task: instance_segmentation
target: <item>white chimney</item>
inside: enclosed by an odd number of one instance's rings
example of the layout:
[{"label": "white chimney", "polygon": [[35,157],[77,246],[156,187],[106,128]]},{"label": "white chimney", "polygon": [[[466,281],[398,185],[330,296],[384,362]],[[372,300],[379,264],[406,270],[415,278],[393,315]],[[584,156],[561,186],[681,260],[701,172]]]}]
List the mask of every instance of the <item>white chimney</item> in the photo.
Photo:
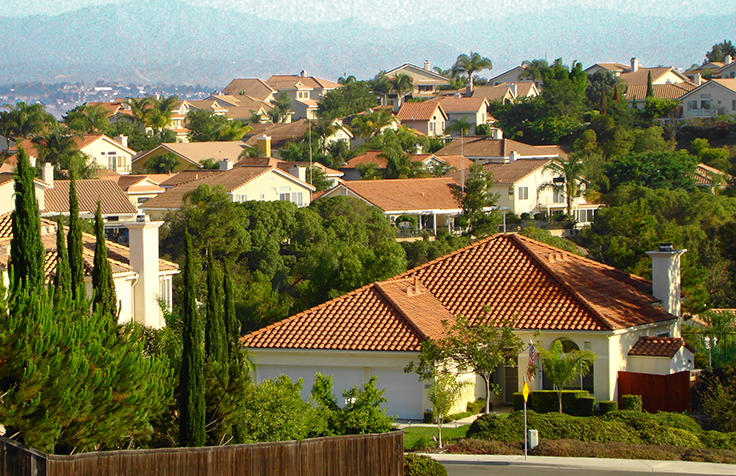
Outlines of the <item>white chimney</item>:
[{"label": "white chimney", "polygon": [[133,291],[133,317],[136,322],[154,328],[160,328],[165,325],[158,301],[159,297],[166,298],[160,295],[159,256],[159,227],[165,222],[161,221],[151,222],[147,216],[139,216],[137,221],[124,223],[129,233],[129,244],[130,264],[134,272],[139,275]]},{"label": "white chimney", "polygon": [[219,170],[222,171],[227,171],[232,169],[233,167],[233,162],[228,159],[229,158],[224,158],[223,160],[219,161]]},{"label": "white chimney", "polygon": [[297,178],[303,182],[306,182],[306,167],[300,166],[289,167],[289,174]]},{"label": "white chimney", "polygon": [[517,96],[517,87],[516,83],[510,83],[509,88],[510,89],[513,96],[515,99]]},{"label": "white chimney", "polygon": [[300,73],[300,77],[304,78],[307,77],[307,72],[306,70],[302,70]]},{"label": "white chimney", "polygon": [[502,140],[503,138],[503,133],[502,129],[498,128],[491,128],[491,138],[495,140]]},{"label": "white chimney", "polygon": [[727,55],[725,58],[725,64],[728,65],[732,63],[733,61],[733,59],[731,55]]},{"label": "white chimney", "polygon": [[650,251],[646,253],[652,258],[652,290],[654,297],[661,301],[663,310],[680,318],[681,314],[680,300],[681,294],[680,258],[687,250],[677,250],[673,249],[672,243],[661,243],[657,251]]},{"label": "white chimney", "polygon": [[694,73],[693,78],[693,83],[696,85],[701,85],[702,81],[702,77],[700,73]]},{"label": "white chimney", "polygon": [[114,140],[120,144],[124,147],[128,148],[128,136],[124,135],[119,135],[114,137]]},{"label": "white chimney", "polygon": [[41,179],[51,187],[53,188],[54,182],[54,166],[48,162],[43,165],[41,173]]},{"label": "white chimney", "polygon": [[638,71],[639,67],[639,62],[637,58],[635,57],[634,57],[630,59],[631,65],[631,71],[632,73]]},{"label": "white chimney", "polygon": [[424,63],[424,69],[427,71],[431,70],[430,69],[430,62],[427,60],[425,60]]},{"label": "white chimney", "polygon": [[520,154],[519,153],[515,151],[511,151],[509,154],[509,163],[512,163],[519,159]]}]

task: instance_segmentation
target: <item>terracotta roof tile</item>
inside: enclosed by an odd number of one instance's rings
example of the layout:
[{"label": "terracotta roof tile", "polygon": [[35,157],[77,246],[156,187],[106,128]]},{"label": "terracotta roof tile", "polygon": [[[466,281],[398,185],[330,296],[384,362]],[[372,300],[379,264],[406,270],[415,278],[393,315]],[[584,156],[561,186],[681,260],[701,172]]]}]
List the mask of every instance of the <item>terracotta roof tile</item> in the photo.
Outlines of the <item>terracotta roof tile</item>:
[{"label": "terracotta roof tile", "polygon": [[664,337],[658,337],[642,336],[627,354],[633,356],[667,357],[671,358],[686,344],[682,338]]},{"label": "terracotta roof tile", "polygon": [[343,182],[341,185],[373,205],[387,212],[392,211],[421,210],[450,210],[459,209],[460,206],[452,192],[453,188],[460,185],[453,178],[443,177],[436,178],[410,179],[364,180]]},{"label": "terracotta roof tile", "polygon": [[537,170],[542,168],[552,161],[548,159],[520,159],[510,163],[504,164],[487,164],[483,165],[483,170],[487,172],[493,172],[493,184],[513,184],[529,175]]},{"label": "terracotta roof tile", "polygon": [[[688,82],[681,82],[683,83],[671,84],[653,84],[652,86],[655,98],[666,99],[678,99],[680,98],[697,87],[695,84]],[[632,84],[628,86],[626,94],[626,99],[629,100],[637,99],[642,100],[646,98],[647,88],[647,84]]]},{"label": "terracotta roof tile", "polygon": [[447,113],[461,113],[465,112],[470,113],[475,113],[485,105],[486,101],[484,97],[480,96],[472,96],[474,97],[450,98],[444,98],[439,101],[443,109]]},{"label": "terracotta roof tile", "polygon": [[[97,206],[97,201],[101,202],[102,215],[137,214],[137,209],[130,202],[126,194],[114,180],[76,180],[76,187],[80,212],[86,212],[95,213]],[[53,187],[45,190],[45,213],[69,213],[69,194],[70,180],[55,180]]]},{"label": "terracotta roof tile", "polygon": [[426,101],[422,102],[409,102],[402,104],[396,115],[400,121],[427,121],[432,120],[433,116],[438,115],[443,115],[443,109],[437,101]]},{"label": "terracotta roof tile", "polygon": [[456,139],[435,153],[439,156],[452,155],[460,155],[461,151],[466,157],[473,158],[497,158],[508,157],[512,151],[516,152],[522,156],[527,157],[553,157],[557,156],[566,157],[566,153],[558,146],[535,146],[508,139],[494,139],[484,136],[470,136]]},{"label": "terracotta roof tile", "polygon": [[661,67],[649,68],[639,67],[636,72],[622,72],[619,77],[629,85],[640,84],[647,84],[650,71],[651,73],[653,83],[657,82],[664,76],[669,73],[673,73],[684,81],[687,81],[688,79],[672,67]]},{"label": "terracotta roof tile", "polygon": [[[657,301],[651,294],[651,283],[641,278],[515,234],[493,236],[406,272],[394,278],[367,286],[243,337],[244,346],[258,348],[298,348],[356,350],[418,351],[423,337],[439,331],[440,321],[448,316],[464,315],[474,322],[484,321],[496,326],[511,320],[517,329],[549,330],[608,331],[676,319],[655,305]],[[410,296],[407,290],[414,285],[416,278],[420,296]]]}]

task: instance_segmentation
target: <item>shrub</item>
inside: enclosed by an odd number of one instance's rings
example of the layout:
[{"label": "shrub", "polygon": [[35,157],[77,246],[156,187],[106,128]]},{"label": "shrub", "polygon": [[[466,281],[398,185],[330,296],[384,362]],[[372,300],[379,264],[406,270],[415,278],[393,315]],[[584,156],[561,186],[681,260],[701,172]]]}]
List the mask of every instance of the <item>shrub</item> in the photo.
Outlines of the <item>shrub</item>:
[{"label": "shrub", "polygon": [[465,418],[474,415],[474,413],[467,411],[466,412],[462,412],[453,414],[446,416],[443,420],[443,422],[449,422]]},{"label": "shrub", "polygon": [[532,218],[531,214],[525,212],[520,215],[521,220],[528,220]]},{"label": "shrub", "polygon": [[599,407],[601,415],[604,415],[610,412],[617,411],[618,409],[618,403],[615,401],[603,401],[599,402]]},{"label": "shrub", "polygon": [[595,412],[596,401],[595,397],[590,396],[586,396],[575,399],[574,414],[578,416],[582,416],[586,417],[593,416]]},{"label": "shrub", "polygon": [[425,436],[421,436],[412,446],[412,451],[425,451],[433,449],[437,444],[429,438]]},{"label": "shrub", "polygon": [[705,431],[698,436],[705,447],[713,449],[721,449],[732,450],[736,448],[736,432],[726,433],[712,430],[714,431]]},{"label": "shrub", "polygon": [[434,423],[433,412],[425,412],[427,411],[423,412],[423,422],[429,424]]},{"label": "shrub", "polygon": [[547,219],[547,215],[545,212],[541,212],[534,215],[534,219],[538,221],[544,221]]},{"label": "shrub", "polygon": [[714,425],[716,429],[729,432],[736,431],[736,379],[733,379],[729,382],[724,382],[717,378],[712,378],[707,381],[708,386],[701,395],[703,410],[705,414]]},{"label": "shrub", "polygon": [[445,468],[442,464],[430,457],[424,455],[408,454],[404,454],[404,476],[447,476],[447,472]]},{"label": "shrub", "polygon": [[622,395],[620,399],[621,403],[620,407],[622,411],[623,410],[643,411],[643,406],[642,399],[641,395]]},{"label": "shrub", "polygon": [[[471,414],[476,414],[480,413],[484,410],[485,406],[485,399],[480,398],[482,399],[477,399],[476,401],[467,403],[467,411],[473,413]],[[490,407],[492,410],[492,405]]]},{"label": "shrub", "polygon": [[[588,391],[574,390],[564,390],[562,393],[563,407],[563,411],[568,414],[583,416],[590,416],[593,414],[590,408],[591,401],[587,400],[580,402],[580,399],[592,398],[593,409],[595,405],[595,398],[591,397]],[[559,412],[559,398],[557,392],[552,390],[539,390],[530,393],[527,408],[538,413],[548,413]],[[514,393],[513,403],[515,411],[523,410],[524,407],[523,396],[520,392]]]},{"label": "shrub", "polygon": [[523,447],[517,443],[511,443],[505,442],[466,438],[453,445],[448,448],[448,453],[465,454],[507,454],[511,455],[516,454],[523,454]]},{"label": "shrub", "polygon": [[653,419],[665,426],[673,428],[679,428],[697,434],[702,432],[702,428],[695,419],[688,415],[680,413],[668,412],[659,412],[652,415]]},{"label": "shrub", "polygon": [[470,426],[466,434],[466,438],[474,438],[486,440],[511,441],[517,441],[524,438],[523,431],[523,425],[520,429],[517,424],[510,423],[507,418],[502,418],[495,414],[485,414],[474,421]]}]

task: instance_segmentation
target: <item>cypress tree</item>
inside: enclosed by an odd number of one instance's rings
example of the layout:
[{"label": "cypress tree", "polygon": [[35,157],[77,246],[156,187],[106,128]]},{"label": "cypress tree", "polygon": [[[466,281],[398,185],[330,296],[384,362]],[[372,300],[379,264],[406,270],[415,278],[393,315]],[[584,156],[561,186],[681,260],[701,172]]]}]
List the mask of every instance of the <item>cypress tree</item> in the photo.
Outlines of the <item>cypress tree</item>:
[{"label": "cypress tree", "polygon": [[647,85],[646,98],[650,98],[654,97],[654,93],[652,79],[651,71],[649,71],[648,74]]},{"label": "cypress tree", "polygon": [[69,198],[70,202],[69,211],[69,227],[67,239],[69,265],[71,277],[71,288],[73,297],[75,300],[85,295],[85,290],[83,252],[82,232],[79,220],[79,208],[78,199],[76,191],[76,174],[71,171],[71,176]]},{"label": "cypress tree", "polygon": [[213,253],[209,249],[208,256],[208,264],[207,287],[208,291],[207,302],[207,323],[205,331],[205,349],[207,360],[215,362],[226,363],[228,354],[227,335],[223,313],[222,290],[220,286],[221,281],[218,278],[216,263],[213,257]]},{"label": "cypress tree", "polygon": [[94,313],[99,311],[112,317],[112,323],[117,323],[118,308],[116,295],[111,266],[108,260],[104,232],[104,224],[101,212],[101,204],[98,200],[95,221],[95,236],[96,240],[92,274],[92,284],[94,292],[92,305]]},{"label": "cypress tree", "polygon": [[223,262],[224,274],[223,280],[224,300],[224,320],[226,327],[228,346],[228,353],[231,360],[240,355],[239,345],[240,331],[241,327],[236,315],[232,279],[229,269]]},{"label": "cypress tree", "polygon": [[34,288],[43,286],[45,277],[44,269],[45,251],[40,232],[40,213],[35,194],[34,175],[34,170],[31,166],[27,154],[23,148],[19,146],[18,155],[18,163],[15,178],[15,210],[12,216],[12,230],[13,236],[11,240],[10,261],[13,267],[14,285],[26,282],[28,286]]},{"label": "cypress tree", "polygon": [[66,247],[63,220],[60,214],[57,221],[56,245],[57,253],[57,260],[54,281],[54,285],[57,295],[71,290],[71,274],[69,264],[68,252]]},{"label": "cypress tree", "polygon": [[182,271],[184,286],[182,316],[182,361],[180,373],[180,431],[179,440],[180,446],[204,446],[206,437],[205,426],[205,389],[204,366],[204,334],[200,317],[197,312],[195,296],[196,291],[192,245],[189,233],[185,230],[185,261]]}]

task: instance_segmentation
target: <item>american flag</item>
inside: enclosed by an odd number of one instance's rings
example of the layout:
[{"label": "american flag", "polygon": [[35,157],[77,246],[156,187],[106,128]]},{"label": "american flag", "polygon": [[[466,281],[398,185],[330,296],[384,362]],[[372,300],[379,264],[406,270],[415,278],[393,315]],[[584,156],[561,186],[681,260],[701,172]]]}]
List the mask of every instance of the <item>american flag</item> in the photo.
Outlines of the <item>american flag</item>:
[{"label": "american flag", "polygon": [[533,342],[530,342],[529,351],[528,377],[529,381],[534,380],[534,373],[532,369],[535,365],[536,359],[536,350]]}]

